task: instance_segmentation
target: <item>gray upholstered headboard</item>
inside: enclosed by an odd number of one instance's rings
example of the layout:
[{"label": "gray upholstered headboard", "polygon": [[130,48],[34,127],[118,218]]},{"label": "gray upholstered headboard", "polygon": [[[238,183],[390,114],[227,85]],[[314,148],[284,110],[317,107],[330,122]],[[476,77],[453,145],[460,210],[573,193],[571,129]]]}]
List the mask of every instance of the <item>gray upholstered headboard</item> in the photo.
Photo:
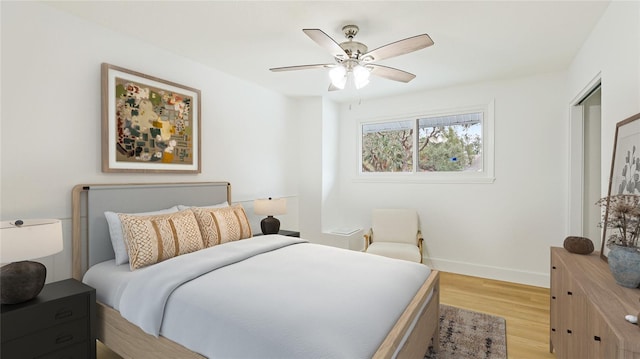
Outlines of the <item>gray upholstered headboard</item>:
[{"label": "gray upholstered headboard", "polygon": [[193,182],[189,183],[117,184],[85,184],[75,186],[72,194],[73,218],[73,278],[80,279],[89,266],[115,257],[109,236],[108,226],[104,215],[104,211],[109,211],[125,213],[134,213],[158,210],[178,205],[202,206],[215,204],[227,201],[231,204],[231,185],[227,182]]}]

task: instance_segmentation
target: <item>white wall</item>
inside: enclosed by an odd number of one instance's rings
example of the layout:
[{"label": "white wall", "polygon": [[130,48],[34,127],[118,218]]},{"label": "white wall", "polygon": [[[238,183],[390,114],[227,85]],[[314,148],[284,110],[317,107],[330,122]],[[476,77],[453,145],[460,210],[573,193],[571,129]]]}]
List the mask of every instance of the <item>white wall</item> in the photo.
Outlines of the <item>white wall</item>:
[{"label": "white wall", "polygon": [[332,203],[338,203],[338,185],[339,143],[339,107],[335,104],[327,100],[323,101],[322,120],[322,142],[321,146],[322,150],[322,206],[323,210],[321,227],[324,233],[333,229],[326,227],[332,225],[339,221],[339,217],[335,212],[331,211]]},{"label": "white wall", "polygon": [[[564,100],[566,73],[562,72],[526,78],[458,87],[398,97],[367,101],[358,106],[343,106],[341,121],[340,207],[335,209],[359,227],[369,228],[371,208],[388,207],[416,208],[419,212],[429,263],[438,269],[466,274],[545,286],[548,282],[549,245],[561,244],[564,237],[564,209],[566,175],[567,130]],[[479,105],[486,105],[495,99],[495,183],[486,184],[380,183],[358,181],[356,176],[358,153],[358,120],[376,119],[406,114],[427,113]]]},{"label": "white wall", "polygon": [[[31,2],[1,2],[2,83],[1,136],[1,220],[12,220],[22,218],[57,218],[63,220],[65,248],[63,253],[41,260],[49,269],[48,281],[71,277],[71,190],[74,185],[84,183],[199,181],[228,181],[232,183],[233,201],[245,204],[254,230],[259,230],[259,219],[252,214],[252,200],[256,198],[288,196],[290,214],[280,217],[283,228],[297,229],[297,145],[298,124],[294,115],[295,101],[273,92],[139,41],[86,22],[41,3]],[[198,175],[144,174],[106,174],[101,172],[101,108],[100,65],[102,61],[202,90],[202,173]]]},{"label": "white wall", "polygon": [[300,120],[300,144],[297,161],[300,181],[299,190],[299,226],[301,237],[308,238],[322,232],[320,222],[322,207],[322,98],[313,97],[298,100],[297,109]]},{"label": "white wall", "polygon": [[319,97],[309,97],[299,99],[297,109],[299,121],[300,141],[298,164],[298,169],[300,182],[299,187],[299,227],[302,237],[316,243],[350,249],[350,237],[333,235],[329,233],[331,227],[340,217],[340,213],[332,213],[342,200],[338,196],[338,165],[337,161],[338,151],[337,137],[338,133],[338,110],[336,105]]},{"label": "white wall", "polygon": [[602,166],[601,177],[602,194],[606,195],[608,187],[616,123],[640,112],[640,2],[634,1],[624,2],[613,0],[574,60],[569,69],[567,104],[585,88],[593,78],[600,76],[602,83],[601,109],[602,113],[601,144],[601,150]]}]

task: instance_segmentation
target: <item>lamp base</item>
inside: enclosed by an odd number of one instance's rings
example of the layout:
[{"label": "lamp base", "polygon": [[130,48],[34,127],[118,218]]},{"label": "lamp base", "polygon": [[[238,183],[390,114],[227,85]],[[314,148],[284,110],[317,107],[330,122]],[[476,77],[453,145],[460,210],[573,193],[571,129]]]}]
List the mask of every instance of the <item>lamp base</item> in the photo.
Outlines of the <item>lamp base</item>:
[{"label": "lamp base", "polygon": [[44,286],[46,275],[46,267],[41,263],[30,261],[21,261],[8,264],[0,268],[0,290],[1,304],[15,304],[24,302],[35,298],[40,292]]},{"label": "lamp base", "polygon": [[277,234],[279,231],[280,225],[280,221],[276,218],[272,216],[268,216],[261,221],[261,228],[262,232],[264,235],[271,234]]}]

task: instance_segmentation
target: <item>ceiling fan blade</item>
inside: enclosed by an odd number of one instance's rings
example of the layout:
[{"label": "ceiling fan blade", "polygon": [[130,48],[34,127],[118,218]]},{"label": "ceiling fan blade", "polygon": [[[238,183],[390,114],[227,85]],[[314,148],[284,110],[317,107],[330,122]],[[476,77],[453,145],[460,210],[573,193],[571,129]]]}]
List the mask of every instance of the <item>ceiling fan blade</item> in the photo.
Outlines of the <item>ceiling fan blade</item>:
[{"label": "ceiling fan blade", "polygon": [[412,80],[417,76],[405,71],[390,67],[379,65],[373,64],[369,64],[365,66],[371,69],[371,74],[388,79],[401,82],[407,83]]},{"label": "ceiling fan blade", "polygon": [[434,43],[432,39],[426,34],[422,34],[416,36],[397,41],[380,47],[368,52],[360,57],[366,62],[373,62],[382,60],[416,51],[433,45]]},{"label": "ceiling fan blade", "polygon": [[312,69],[323,68],[329,68],[335,66],[335,64],[313,64],[309,65],[305,65],[291,66],[281,67],[271,68],[268,70],[275,72],[291,71],[300,70]]},{"label": "ceiling fan blade", "polygon": [[335,57],[345,59],[349,57],[344,50],[337,42],[324,32],[319,29],[303,29],[303,32],[308,36],[314,41],[322,47],[326,49]]}]

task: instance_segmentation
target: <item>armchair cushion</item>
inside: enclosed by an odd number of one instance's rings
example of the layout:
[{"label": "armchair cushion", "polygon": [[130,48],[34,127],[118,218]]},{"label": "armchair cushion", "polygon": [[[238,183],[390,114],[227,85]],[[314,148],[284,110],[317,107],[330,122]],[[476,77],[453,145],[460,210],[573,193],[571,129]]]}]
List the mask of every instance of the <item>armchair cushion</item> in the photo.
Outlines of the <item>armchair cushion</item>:
[{"label": "armchair cushion", "polygon": [[412,244],[385,242],[373,242],[367,249],[367,253],[376,254],[397,259],[406,260],[420,263],[422,260],[420,250],[416,245]]}]

